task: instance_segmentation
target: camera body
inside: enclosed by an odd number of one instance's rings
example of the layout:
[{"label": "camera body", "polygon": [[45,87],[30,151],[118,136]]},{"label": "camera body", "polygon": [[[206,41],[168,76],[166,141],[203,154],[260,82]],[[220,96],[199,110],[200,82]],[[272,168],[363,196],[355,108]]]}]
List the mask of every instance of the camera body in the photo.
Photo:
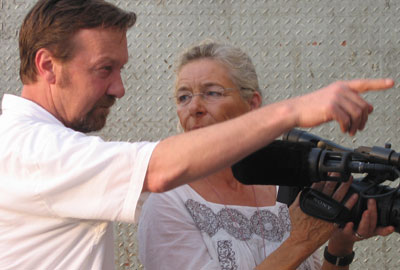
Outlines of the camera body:
[{"label": "camera body", "polygon": [[[376,200],[378,217],[377,226],[394,226],[396,232],[400,232],[400,185],[395,188],[382,184],[385,180],[393,181],[400,177],[400,154],[391,149],[390,144],[386,144],[385,147],[367,147],[363,146],[355,149],[351,149],[343,147],[335,143],[304,131],[294,129],[283,135],[283,140],[294,142],[306,142],[314,144],[316,149],[311,150],[308,161],[312,177],[311,182],[326,181],[334,181],[341,182],[346,181],[352,173],[363,173],[363,178],[354,179],[350,188],[344,199],[345,202],[352,194],[357,193],[359,196],[357,203],[351,210],[351,216],[349,221],[352,221],[357,229],[363,213],[367,208],[368,199],[372,198]],[[286,187],[282,189],[282,193],[287,195],[290,194],[291,198],[285,198],[285,195],[280,194],[281,201],[292,202],[295,187]],[[333,177],[331,172],[335,172]]]},{"label": "camera body", "polygon": [[351,218],[355,229],[358,227],[362,214],[367,208],[367,202],[369,198],[373,198],[376,200],[378,217],[377,226],[394,226],[396,232],[400,233],[400,190],[397,188],[392,188],[386,185],[378,184],[377,186],[375,183],[363,180],[355,179],[346,195],[345,200],[355,193],[359,194],[359,198],[356,204],[351,210]]}]

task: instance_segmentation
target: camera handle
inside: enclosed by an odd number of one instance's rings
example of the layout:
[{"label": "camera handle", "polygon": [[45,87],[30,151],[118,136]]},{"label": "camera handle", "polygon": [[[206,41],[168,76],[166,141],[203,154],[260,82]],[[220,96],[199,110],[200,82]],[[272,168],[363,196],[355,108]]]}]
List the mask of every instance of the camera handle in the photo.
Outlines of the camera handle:
[{"label": "camera handle", "polygon": [[351,218],[351,212],[344,205],[323,193],[313,189],[309,187],[305,187],[301,193],[300,198],[300,207],[304,213],[317,218],[330,222],[339,224],[341,226],[345,225]]}]

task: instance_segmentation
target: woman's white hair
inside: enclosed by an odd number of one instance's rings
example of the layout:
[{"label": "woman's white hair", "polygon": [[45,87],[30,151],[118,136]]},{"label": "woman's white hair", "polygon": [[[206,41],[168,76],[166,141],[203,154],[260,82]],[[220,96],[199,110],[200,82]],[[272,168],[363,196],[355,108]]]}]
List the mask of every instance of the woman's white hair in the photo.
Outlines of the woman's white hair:
[{"label": "woman's white hair", "polygon": [[219,62],[228,68],[229,74],[233,82],[238,88],[243,98],[248,101],[254,91],[260,92],[257,74],[254,66],[249,56],[240,49],[231,45],[223,44],[210,40],[206,40],[199,43],[199,44],[189,48],[182,53],[175,64],[175,73],[178,74],[183,66],[193,61],[203,59],[211,59]]}]

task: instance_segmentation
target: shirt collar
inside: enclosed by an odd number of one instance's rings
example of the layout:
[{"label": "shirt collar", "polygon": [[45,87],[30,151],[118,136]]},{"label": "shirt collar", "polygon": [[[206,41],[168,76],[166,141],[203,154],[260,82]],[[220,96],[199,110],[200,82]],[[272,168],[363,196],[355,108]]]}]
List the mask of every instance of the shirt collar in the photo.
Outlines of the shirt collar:
[{"label": "shirt collar", "polygon": [[8,115],[10,114],[18,116],[24,116],[33,117],[39,120],[59,125],[64,126],[62,122],[58,120],[55,116],[36,103],[30,100],[14,95],[8,94],[4,94],[2,101],[2,115]]}]

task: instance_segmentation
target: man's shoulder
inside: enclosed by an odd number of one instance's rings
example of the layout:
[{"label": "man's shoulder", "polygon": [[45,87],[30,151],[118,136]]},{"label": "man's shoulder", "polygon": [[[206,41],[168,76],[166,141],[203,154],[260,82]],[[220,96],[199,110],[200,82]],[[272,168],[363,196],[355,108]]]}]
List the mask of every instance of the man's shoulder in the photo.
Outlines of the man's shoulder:
[{"label": "man's shoulder", "polygon": [[21,127],[28,126],[31,128],[37,127],[41,124],[45,124],[47,126],[56,126],[65,128],[61,122],[49,112],[39,105],[32,101],[24,98],[8,94],[3,96],[2,105],[2,114],[0,119],[2,119],[1,126],[11,125],[14,127]]}]

